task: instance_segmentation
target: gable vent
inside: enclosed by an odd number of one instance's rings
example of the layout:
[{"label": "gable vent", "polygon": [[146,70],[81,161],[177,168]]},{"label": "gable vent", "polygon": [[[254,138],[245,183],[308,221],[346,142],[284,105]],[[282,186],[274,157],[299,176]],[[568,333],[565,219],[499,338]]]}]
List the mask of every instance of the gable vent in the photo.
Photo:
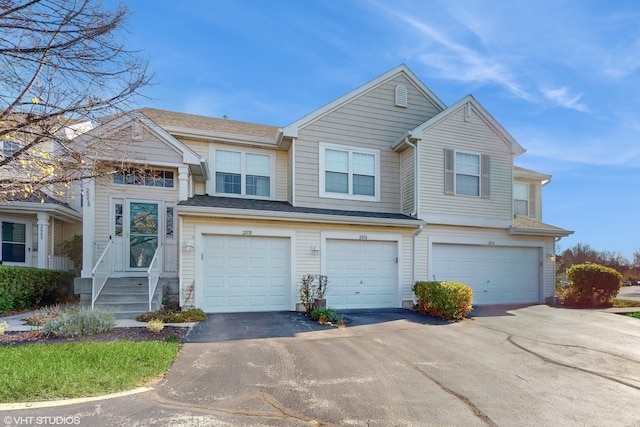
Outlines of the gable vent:
[{"label": "gable vent", "polygon": [[395,89],[395,105],[401,107],[407,107],[408,103],[408,100],[407,89],[405,86],[401,85],[397,85]]}]

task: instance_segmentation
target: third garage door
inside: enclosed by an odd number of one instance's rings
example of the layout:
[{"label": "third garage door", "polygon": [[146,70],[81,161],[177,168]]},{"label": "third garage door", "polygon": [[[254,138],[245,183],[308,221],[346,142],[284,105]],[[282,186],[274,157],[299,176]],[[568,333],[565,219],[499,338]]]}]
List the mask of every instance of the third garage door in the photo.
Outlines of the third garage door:
[{"label": "third garage door", "polygon": [[340,309],[369,308],[396,307],[397,281],[397,242],[327,239],[326,244],[327,260],[326,271],[329,281],[326,297],[328,307]]},{"label": "third garage door", "polygon": [[432,272],[431,276],[440,281],[460,281],[473,289],[474,293],[473,304],[488,304],[538,303],[540,299],[539,262],[539,249],[526,247],[484,246],[445,244],[434,244],[432,251]]}]

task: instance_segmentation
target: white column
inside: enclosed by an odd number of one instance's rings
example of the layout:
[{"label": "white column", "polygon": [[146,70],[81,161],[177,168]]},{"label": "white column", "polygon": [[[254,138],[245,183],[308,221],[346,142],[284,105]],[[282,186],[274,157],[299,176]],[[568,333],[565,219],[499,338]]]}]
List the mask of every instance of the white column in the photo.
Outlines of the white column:
[{"label": "white column", "polygon": [[38,229],[37,233],[38,245],[38,255],[37,268],[48,268],[48,264],[47,261],[48,257],[49,239],[49,213],[37,213],[37,223]]},{"label": "white column", "polygon": [[[83,217],[83,263],[81,273],[81,278],[91,278],[94,264],[95,242],[95,182],[92,180],[87,180],[82,185],[83,191],[82,195],[83,199],[83,207],[82,211]],[[106,217],[111,218],[111,214]]]},{"label": "white column", "polygon": [[188,185],[189,181],[188,168],[186,167],[179,167],[178,170],[179,195],[179,200],[187,200],[189,196]]}]

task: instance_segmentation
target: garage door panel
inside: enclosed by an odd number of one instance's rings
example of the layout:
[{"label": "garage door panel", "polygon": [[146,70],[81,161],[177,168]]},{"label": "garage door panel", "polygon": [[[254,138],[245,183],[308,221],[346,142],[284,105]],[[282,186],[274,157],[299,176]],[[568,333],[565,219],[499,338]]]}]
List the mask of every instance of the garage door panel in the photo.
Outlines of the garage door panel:
[{"label": "garage door panel", "polygon": [[228,312],[284,310],[289,309],[290,275],[290,239],[277,237],[205,235],[203,239],[204,252],[203,271],[202,309],[208,312]]},{"label": "garage door panel", "polygon": [[467,245],[434,244],[432,254],[433,275],[439,280],[449,280],[458,281],[466,284],[474,290],[474,304],[536,303],[539,299],[539,252],[538,248],[520,247],[494,247]]},{"label": "garage door panel", "polygon": [[369,308],[392,307],[396,306],[397,280],[397,244],[393,242],[365,241],[355,241],[332,239],[328,239],[326,243],[326,271],[329,281],[326,297],[328,306],[336,308]]}]

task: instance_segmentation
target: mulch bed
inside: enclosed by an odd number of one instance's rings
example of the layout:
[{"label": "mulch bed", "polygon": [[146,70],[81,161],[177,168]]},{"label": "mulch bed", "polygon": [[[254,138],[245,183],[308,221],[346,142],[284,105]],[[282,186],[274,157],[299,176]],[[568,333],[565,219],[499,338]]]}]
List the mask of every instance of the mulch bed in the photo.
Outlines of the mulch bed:
[{"label": "mulch bed", "polygon": [[17,345],[38,343],[47,344],[94,341],[92,342],[109,342],[121,340],[138,341],[163,341],[168,337],[175,336],[178,342],[182,343],[191,328],[185,327],[165,326],[163,330],[157,333],[153,333],[149,331],[144,327],[116,327],[112,331],[95,335],[66,338],[43,334],[39,331],[35,330],[23,332],[8,331],[4,335],[0,335],[0,346],[5,345]]}]

